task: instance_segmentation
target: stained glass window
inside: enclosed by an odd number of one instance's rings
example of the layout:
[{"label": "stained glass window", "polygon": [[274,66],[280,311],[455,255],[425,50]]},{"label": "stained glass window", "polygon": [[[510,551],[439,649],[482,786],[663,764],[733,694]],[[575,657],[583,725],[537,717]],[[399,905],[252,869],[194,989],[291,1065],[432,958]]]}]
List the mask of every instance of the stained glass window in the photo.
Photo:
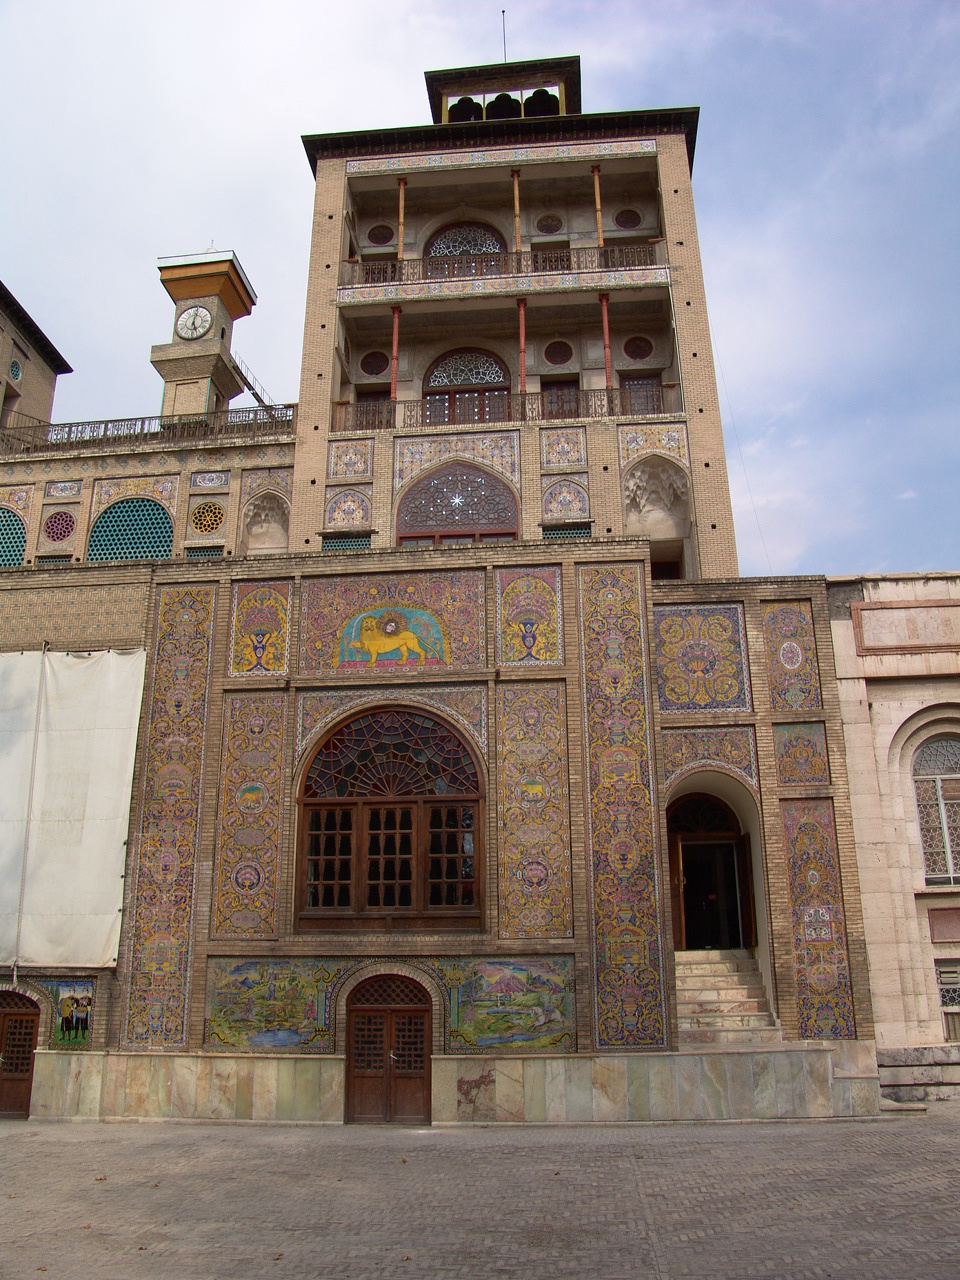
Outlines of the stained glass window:
[{"label": "stained glass window", "polygon": [[511,540],[517,536],[518,510],[515,496],[506,482],[479,468],[465,463],[454,463],[433,472],[414,484],[401,501],[397,515],[397,534],[400,541],[410,538],[439,538],[443,543],[448,536],[462,536],[468,541],[483,540],[483,535],[495,534]]},{"label": "stained glass window", "polygon": [[503,254],[506,250],[506,245],[502,237],[492,228],[484,224],[476,223],[462,223],[444,228],[433,235],[427,244],[424,256],[429,258],[474,255]]},{"label": "stained glass window", "polygon": [[927,740],[914,756],[913,771],[919,825],[927,882],[938,884],[960,884],[960,736],[942,735]]},{"label": "stained glass window", "polygon": [[475,927],[479,922],[481,780],[470,752],[456,734],[430,715],[398,709],[381,709],[358,716],[332,733],[316,752],[303,783],[299,921],[302,927],[342,926],[388,928],[390,915],[422,916],[427,926]]},{"label": "stained glass window", "polygon": [[491,353],[481,350],[461,350],[447,353],[435,362],[423,379],[426,419],[430,425],[469,424],[509,420],[510,413],[509,373],[505,365]]}]

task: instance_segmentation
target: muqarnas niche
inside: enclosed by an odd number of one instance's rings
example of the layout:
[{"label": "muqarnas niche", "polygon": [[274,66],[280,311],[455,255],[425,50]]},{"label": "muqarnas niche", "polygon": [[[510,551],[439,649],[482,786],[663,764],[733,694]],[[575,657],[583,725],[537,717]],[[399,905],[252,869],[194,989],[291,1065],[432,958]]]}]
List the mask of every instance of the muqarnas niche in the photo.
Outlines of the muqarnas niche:
[{"label": "muqarnas niche", "polygon": [[645,459],[630,469],[624,477],[625,532],[659,542],[683,540],[690,536],[689,484],[685,472],[677,465],[662,457],[654,456]]},{"label": "muqarnas niche", "polygon": [[240,554],[244,556],[281,553],[287,551],[289,539],[289,507],[285,499],[275,492],[268,490],[259,493],[248,502],[244,509],[241,524]]}]

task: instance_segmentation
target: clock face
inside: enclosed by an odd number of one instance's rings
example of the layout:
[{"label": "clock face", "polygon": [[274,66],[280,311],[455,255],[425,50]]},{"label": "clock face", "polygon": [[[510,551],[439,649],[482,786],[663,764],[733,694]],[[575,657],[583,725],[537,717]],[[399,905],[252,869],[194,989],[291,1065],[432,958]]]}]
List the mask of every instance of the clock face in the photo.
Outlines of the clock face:
[{"label": "clock face", "polygon": [[176,332],[183,339],[190,340],[202,337],[209,331],[212,323],[211,313],[203,306],[195,305],[182,312],[176,322]]}]

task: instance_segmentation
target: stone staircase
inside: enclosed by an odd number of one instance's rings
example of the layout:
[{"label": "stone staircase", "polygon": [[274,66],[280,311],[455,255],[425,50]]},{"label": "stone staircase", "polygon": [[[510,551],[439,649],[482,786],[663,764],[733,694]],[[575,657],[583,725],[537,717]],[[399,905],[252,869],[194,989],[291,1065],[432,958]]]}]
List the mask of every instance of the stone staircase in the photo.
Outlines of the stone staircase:
[{"label": "stone staircase", "polygon": [[675,954],[679,1041],[681,1047],[701,1047],[710,1045],[747,1046],[780,1042],[781,1037],[770,1010],[760,973],[752,956],[744,950],[679,951]]}]

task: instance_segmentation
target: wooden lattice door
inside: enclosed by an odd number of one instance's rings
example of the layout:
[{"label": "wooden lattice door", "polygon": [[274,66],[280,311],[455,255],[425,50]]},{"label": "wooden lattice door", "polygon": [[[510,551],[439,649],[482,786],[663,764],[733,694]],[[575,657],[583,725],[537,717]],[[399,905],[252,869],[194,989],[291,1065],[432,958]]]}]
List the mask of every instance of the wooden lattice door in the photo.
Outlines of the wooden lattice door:
[{"label": "wooden lattice door", "polygon": [[352,994],[348,1005],[346,1119],[351,1122],[417,1124],[430,1123],[430,1057],[431,1023],[429,998],[423,988],[410,979],[395,975],[382,975],[360,984]]},{"label": "wooden lattice door", "polygon": [[34,1060],[39,1024],[39,1007],[27,998],[16,992],[0,992],[0,1115],[26,1117],[29,1112]]}]

